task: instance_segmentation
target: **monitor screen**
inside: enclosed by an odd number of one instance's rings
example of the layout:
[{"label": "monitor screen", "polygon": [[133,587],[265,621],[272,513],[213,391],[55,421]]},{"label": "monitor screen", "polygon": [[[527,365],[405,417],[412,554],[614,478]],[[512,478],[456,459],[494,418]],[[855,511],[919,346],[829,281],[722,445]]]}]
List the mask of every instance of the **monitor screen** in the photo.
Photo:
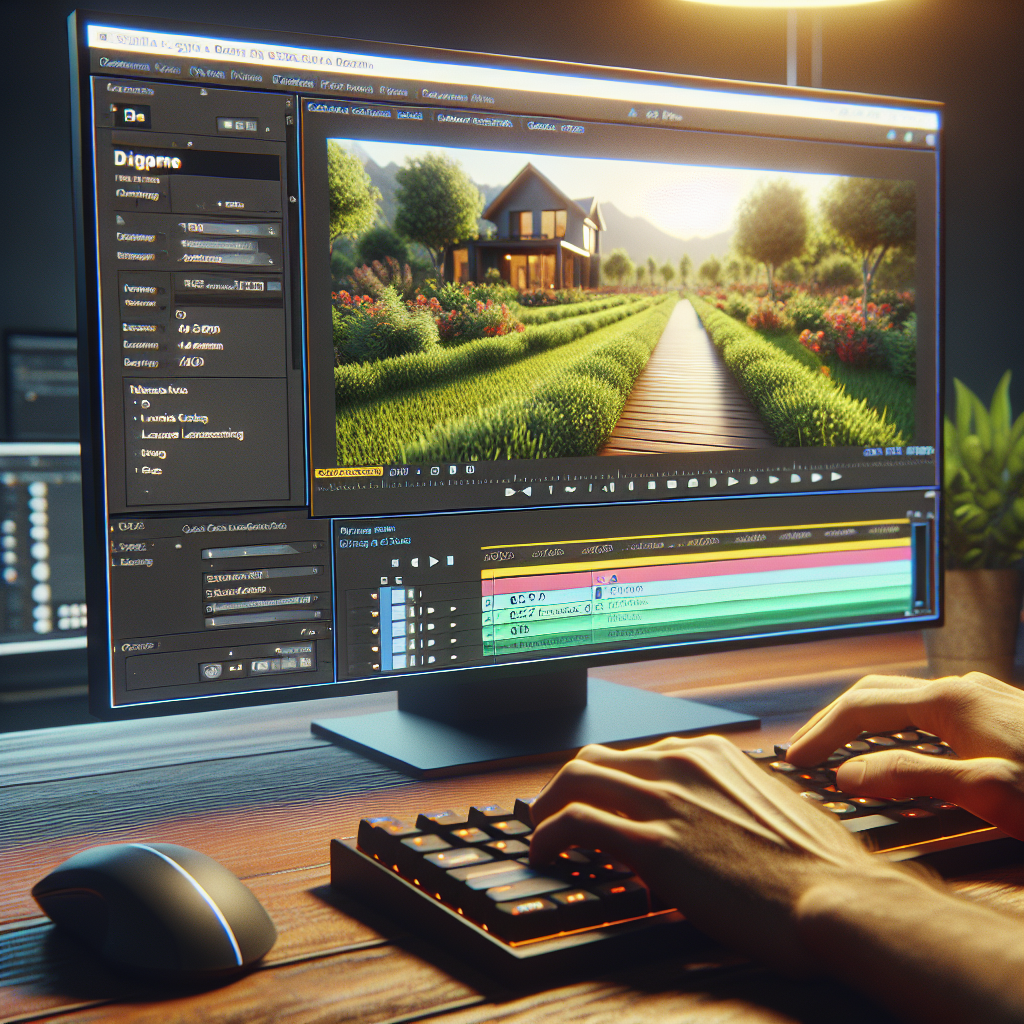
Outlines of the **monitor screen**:
[{"label": "monitor screen", "polygon": [[[82,490],[78,442],[0,442],[0,656],[39,654],[85,647],[87,621],[82,550]],[[0,662],[0,674],[6,674],[5,662]]]},{"label": "monitor screen", "polygon": [[527,676],[723,646],[933,624],[939,619],[940,105],[357,41],[248,32],[79,13],[73,20],[82,377],[91,435],[83,440],[89,570],[90,689],[93,711],[111,718],[390,689],[429,695],[450,682],[502,683],[513,698]]}]

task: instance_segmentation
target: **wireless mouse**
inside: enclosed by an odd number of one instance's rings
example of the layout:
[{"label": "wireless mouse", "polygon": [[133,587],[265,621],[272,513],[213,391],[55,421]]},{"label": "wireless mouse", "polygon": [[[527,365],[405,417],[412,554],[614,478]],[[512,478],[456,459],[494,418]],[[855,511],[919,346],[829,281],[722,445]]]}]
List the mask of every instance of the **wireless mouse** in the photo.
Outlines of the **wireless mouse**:
[{"label": "wireless mouse", "polygon": [[112,965],[170,981],[198,983],[229,977],[250,967],[270,950],[277,938],[275,926],[259,901],[235,875],[207,855],[177,845],[158,843],[129,843],[94,847],[73,856],[33,886],[32,895],[44,912],[60,927],[76,935]]}]

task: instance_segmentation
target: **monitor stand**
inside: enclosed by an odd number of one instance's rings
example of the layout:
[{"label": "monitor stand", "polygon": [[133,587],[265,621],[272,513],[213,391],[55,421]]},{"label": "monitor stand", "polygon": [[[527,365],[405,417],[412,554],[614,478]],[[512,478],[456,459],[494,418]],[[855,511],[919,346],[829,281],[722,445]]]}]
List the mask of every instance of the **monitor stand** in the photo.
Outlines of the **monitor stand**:
[{"label": "monitor stand", "polygon": [[[453,776],[532,762],[566,760],[588,743],[627,747],[669,736],[758,727],[758,718],[695,702],[594,679],[588,681],[586,669],[568,672],[507,678],[492,682],[436,682],[424,680],[398,689],[398,710],[312,722],[313,733],[407,774],[422,778]],[[507,711],[513,696],[518,710]]]}]

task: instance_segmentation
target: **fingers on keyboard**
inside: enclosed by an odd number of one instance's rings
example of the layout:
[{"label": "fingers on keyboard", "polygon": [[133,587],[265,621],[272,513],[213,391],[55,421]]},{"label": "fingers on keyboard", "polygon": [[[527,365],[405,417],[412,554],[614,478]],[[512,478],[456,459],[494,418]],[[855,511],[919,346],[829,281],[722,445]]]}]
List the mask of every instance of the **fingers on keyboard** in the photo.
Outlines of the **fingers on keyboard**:
[{"label": "fingers on keyboard", "polygon": [[364,819],[359,826],[360,849],[426,892],[506,941],[519,941],[641,916],[650,911],[649,892],[625,865],[596,850],[567,850],[548,867],[536,868],[529,865],[530,801],[517,800],[512,812],[498,805],[475,806],[466,814],[451,810],[419,813],[414,824],[396,816],[385,815]]}]

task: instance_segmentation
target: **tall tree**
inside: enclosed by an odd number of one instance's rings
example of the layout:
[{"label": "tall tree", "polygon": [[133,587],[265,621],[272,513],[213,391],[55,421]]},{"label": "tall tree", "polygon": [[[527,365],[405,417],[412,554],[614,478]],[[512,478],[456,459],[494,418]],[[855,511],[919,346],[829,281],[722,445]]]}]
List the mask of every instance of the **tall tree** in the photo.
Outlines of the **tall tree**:
[{"label": "tall tree", "polygon": [[862,299],[865,316],[876,272],[888,252],[895,250],[913,251],[916,235],[916,187],[913,181],[860,178],[843,178],[833,184],[822,197],[822,210],[834,230],[854,249],[860,260],[863,283]]},{"label": "tall tree", "polygon": [[655,279],[658,272],[658,267],[657,262],[653,256],[649,256],[647,260],[647,268],[650,287],[655,287]]},{"label": "tall tree", "polygon": [[660,274],[662,277],[666,288],[668,287],[675,276],[675,269],[671,262],[666,262],[660,269]]},{"label": "tall tree", "polygon": [[699,278],[705,281],[708,285],[715,286],[720,286],[722,283],[722,268],[721,263],[718,258],[713,255],[707,258],[701,265],[698,271]]},{"label": "tall tree", "polygon": [[354,238],[366,231],[373,225],[381,198],[381,194],[371,181],[358,157],[346,151],[336,141],[328,140],[328,186],[330,246],[332,251],[336,240],[340,237]]},{"label": "tall tree", "polygon": [[449,251],[460,242],[479,237],[477,221],[483,209],[483,197],[459,163],[440,153],[428,153],[420,158],[407,158],[405,165],[395,173],[397,211],[394,225],[396,230],[410,239],[424,246],[430,256],[438,280],[444,280],[444,264]]},{"label": "tall tree", "polygon": [[681,258],[679,264],[680,279],[683,287],[687,286],[692,270],[692,262],[691,258],[688,254],[684,254]]},{"label": "tall tree", "polygon": [[604,275],[621,286],[624,280],[633,276],[633,264],[625,250],[621,248],[615,248],[604,261],[603,268]]},{"label": "tall tree", "polygon": [[805,196],[802,190],[784,179],[774,179],[760,184],[744,199],[740,206],[734,245],[739,253],[764,264],[768,275],[768,289],[771,300],[775,300],[774,273],[780,265],[802,253],[808,232],[809,222]]}]

